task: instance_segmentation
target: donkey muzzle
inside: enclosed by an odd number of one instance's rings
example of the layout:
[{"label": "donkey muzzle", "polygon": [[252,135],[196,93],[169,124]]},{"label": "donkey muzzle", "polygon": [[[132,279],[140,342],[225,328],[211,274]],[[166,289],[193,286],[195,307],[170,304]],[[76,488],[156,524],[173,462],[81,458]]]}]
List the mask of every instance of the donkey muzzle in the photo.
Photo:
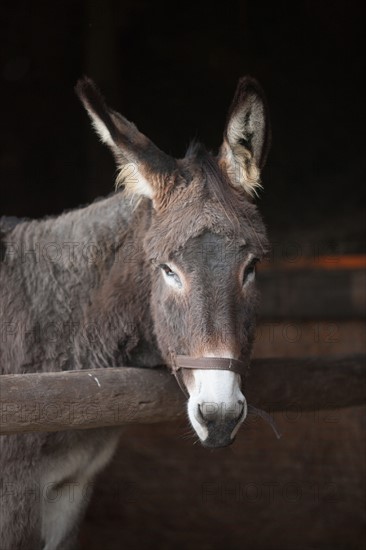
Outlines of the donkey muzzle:
[{"label": "donkey muzzle", "polygon": [[[189,400],[189,415],[194,428],[198,434],[204,446],[213,447],[221,447],[229,445],[233,442],[237,429],[246,416],[247,410],[246,402],[238,384],[237,378],[230,377],[226,395],[221,393],[219,385],[215,391],[211,385],[203,393],[189,394],[183,374],[185,369],[189,370],[228,371],[240,375],[241,382],[248,372],[248,363],[232,358],[208,357],[194,357],[178,355],[172,358],[172,371],[181,389]],[[236,389],[234,394],[229,393],[236,383]],[[227,379],[223,379],[223,384],[227,383]],[[218,391],[216,398],[214,392]]]},{"label": "donkey muzzle", "polygon": [[[282,436],[271,415],[264,411],[249,404],[242,407],[237,415],[234,409],[231,415],[228,410],[224,411],[218,407],[218,404],[212,403],[206,403],[204,407],[199,406],[195,417],[198,422],[206,425],[208,429],[208,437],[202,442],[205,446],[212,447],[216,447],[225,446],[231,444],[233,440],[232,434],[235,433],[240,422],[247,413],[253,415],[262,417],[271,427],[278,440]],[[239,360],[230,358],[202,357],[197,358],[193,357],[180,355],[176,356],[172,355],[172,371],[183,393],[189,398],[189,394],[184,382],[182,374],[183,369],[222,370],[230,371],[240,375],[242,383],[249,371],[249,363]],[[225,426],[220,420],[220,418],[225,418]]]},{"label": "donkey muzzle", "polygon": [[178,355],[172,357],[172,371],[179,385],[183,392],[187,397],[189,396],[183,380],[182,373],[182,369],[223,370],[230,371],[239,374],[242,379],[247,376],[250,364],[237,359],[216,357],[198,357],[200,358],[182,355]]}]

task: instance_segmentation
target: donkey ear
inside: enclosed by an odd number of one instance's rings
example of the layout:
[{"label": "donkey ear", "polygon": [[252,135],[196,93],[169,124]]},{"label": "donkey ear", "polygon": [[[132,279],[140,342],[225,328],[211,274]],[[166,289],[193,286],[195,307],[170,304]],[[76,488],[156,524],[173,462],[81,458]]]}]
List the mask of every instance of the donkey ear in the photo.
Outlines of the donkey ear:
[{"label": "donkey ear", "polygon": [[224,134],[224,140],[219,153],[219,162],[226,170],[233,186],[243,189],[250,195],[257,194],[257,188],[261,187],[260,180],[260,170],[264,165],[268,151],[270,138],[269,125],[266,102],[263,91],[255,79],[247,76],[239,80],[233,101],[230,109]]},{"label": "donkey ear", "polygon": [[82,102],[90,117],[93,125],[102,142],[109,146],[113,153],[120,171],[117,177],[117,186],[124,186],[129,192],[146,196],[153,199],[162,194],[164,190],[165,175],[169,174],[175,167],[175,160],[158,149],[146,136],[139,132],[136,126],[121,115],[108,107],[99,91],[91,79],[85,77],[79,80],[75,88],[77,94]]}]

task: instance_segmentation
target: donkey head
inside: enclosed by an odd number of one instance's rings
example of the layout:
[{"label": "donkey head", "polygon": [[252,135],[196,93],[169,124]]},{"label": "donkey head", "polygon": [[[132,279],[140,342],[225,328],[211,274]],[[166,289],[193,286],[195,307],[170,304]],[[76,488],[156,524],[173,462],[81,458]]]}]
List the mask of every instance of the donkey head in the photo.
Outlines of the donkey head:
[{"label": "donkey head", "polygon": [[151,310],[160,351],[166,362],[174,369],[181,367],[180,380],[189,395],[188,412],[191,424],[204,445],[214,447],[225,446],[231,443],[247,414],[246,400],[242,392],[243,369],[232,368],[239,360],[248,364],[254,335],[257,294],[255,287],[255,264],[266,254],[267,242],[265,228],[251,199],[260,185],[260,172],[268,149],[268,125],[263,94],[255,80],[247,77],[240,80],[229,114],[222,145],[216,157],[199,145],[190,146],[184,158],[176,160],[162,152],[121,115],[108,108],[91,81],[85,78],[78,83],[77,91],[86,108],[101,139],[112,149],[119,168],[118,183],[125,185],[125,192],[147,197],[146,206],[151,212],[149,227],[145,235],[144,246],[151,284]]}]

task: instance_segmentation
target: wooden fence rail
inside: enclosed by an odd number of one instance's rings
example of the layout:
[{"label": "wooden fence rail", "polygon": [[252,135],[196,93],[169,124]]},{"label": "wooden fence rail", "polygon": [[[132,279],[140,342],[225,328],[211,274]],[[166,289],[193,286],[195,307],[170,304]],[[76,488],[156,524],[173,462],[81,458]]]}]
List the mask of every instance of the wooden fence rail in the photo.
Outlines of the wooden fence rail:
[{"label": "wooden fence rail", "polygon": [[[147,369],[119,368],[50,373],[41,373],[0,376],[0,434],[11,434],[23,432],[86,429],[135,423],[149,423],[174,420],[185,416],[185,399],[174,378],[165,368]],[[270,412],[281,411],[310,411],[341,408],[366,404],[365,382],[366,368],[366,358],[363,354],[344,357],[295,359],[256,359],[252,361],[250,375],[245,384],[244,392],[249,403]]]}]

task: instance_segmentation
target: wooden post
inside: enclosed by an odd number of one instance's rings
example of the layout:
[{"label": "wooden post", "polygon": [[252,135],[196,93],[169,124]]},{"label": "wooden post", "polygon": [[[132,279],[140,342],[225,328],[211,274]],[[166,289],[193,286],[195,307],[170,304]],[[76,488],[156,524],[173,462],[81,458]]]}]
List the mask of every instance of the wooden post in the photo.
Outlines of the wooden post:
[{"label": "wooden post", "polygon": [[[186,415],[185,399],[174,378],[166,368],[150,369],[120,368],[0,376],[0,434],[9,434],[36,431],[51,431],[75,429],[86,429],[135,423],[149,423],[175,420]],[[364,355],[335,358],[279,359],[253,359],[249,376],[244,385],[244,393],[249,403],[270,412],[292,410],[306,411],[341,408],[366,404],[365,385],[366,362]]]}]

